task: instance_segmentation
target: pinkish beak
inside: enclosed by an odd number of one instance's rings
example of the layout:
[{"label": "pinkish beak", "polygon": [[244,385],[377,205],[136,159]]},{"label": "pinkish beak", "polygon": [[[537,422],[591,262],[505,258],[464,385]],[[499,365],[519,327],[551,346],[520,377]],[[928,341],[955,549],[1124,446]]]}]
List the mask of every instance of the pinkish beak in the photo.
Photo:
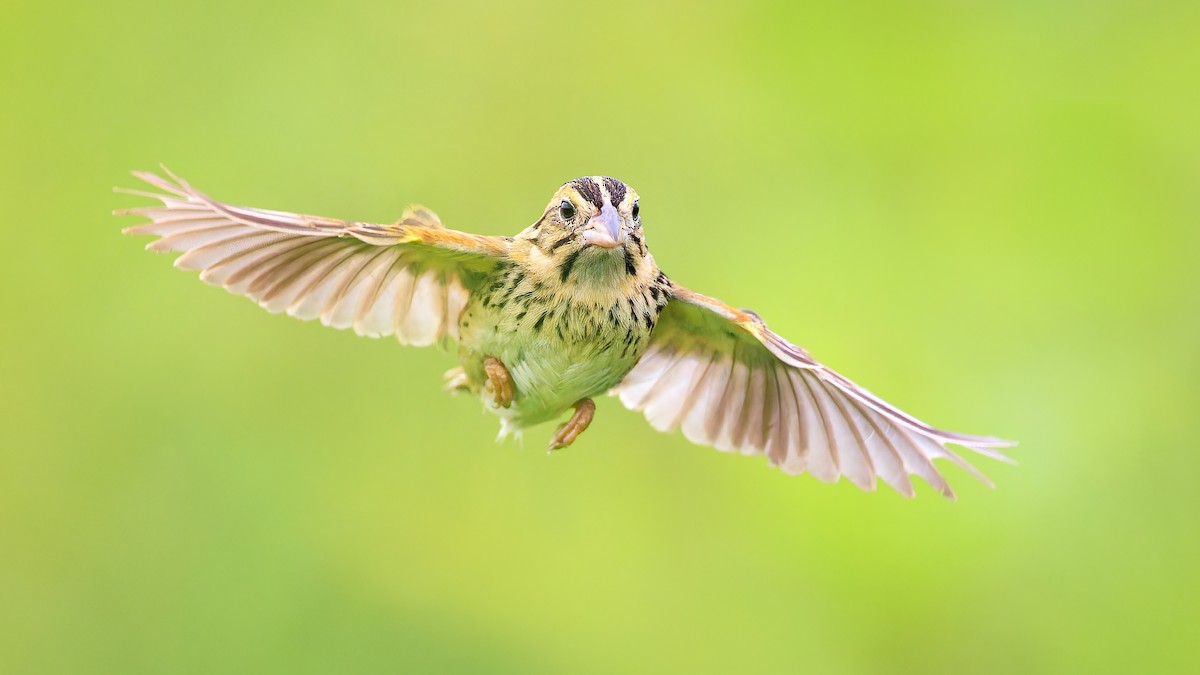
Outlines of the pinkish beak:
[{"label": "pinkish beak", "polygon": [[614,207],[606,203],[599,214],[589,220],[583,238],[586,243],[609,249],[621,246],[625,240],[625,234],[622,224],[622,220]]}]

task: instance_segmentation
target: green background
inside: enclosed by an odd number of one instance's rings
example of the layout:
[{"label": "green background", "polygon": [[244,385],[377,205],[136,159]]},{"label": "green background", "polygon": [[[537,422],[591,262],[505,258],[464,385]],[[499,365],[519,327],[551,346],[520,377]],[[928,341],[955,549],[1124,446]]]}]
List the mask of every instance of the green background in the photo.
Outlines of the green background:
[{"label": "green background", "polygon": [[[1200,4],[1192,2],[880,2],[867,4],[415,3],[17,3],[0,6],[0,195],[6,236],[0,251],[0,671],[7,673],[426,672],[551,673],[674,672],[1164,672],[1189,670],[1200,656],[1200,499],[1197,495],[1200,348]],[[388,222],[415,200],[436,209],[451,228],[512,235],[534,220],[557,185],[580,174],[615,174],[639,189],[649,242],[665,270],[683,284],[760,312],[776,330],[908,411],[951,429],[1018,439],[1017,467],[979,459],[998,490],[947,467],[960,501],[944,501],[923,483],[915,500],[769,472],[763,460],[727,456],[659,433],[609,399],[582,443],[550,458],[541,450],[552,426],[527,432],[525,446],[493,444],[496,423],[473,400],[443,396],[439,378],[453,358],[268,314],[140,250],[146,240],[122,237],[109,210],[143,202],[108,190],[161,161],[212,195],[235,203]]]}]

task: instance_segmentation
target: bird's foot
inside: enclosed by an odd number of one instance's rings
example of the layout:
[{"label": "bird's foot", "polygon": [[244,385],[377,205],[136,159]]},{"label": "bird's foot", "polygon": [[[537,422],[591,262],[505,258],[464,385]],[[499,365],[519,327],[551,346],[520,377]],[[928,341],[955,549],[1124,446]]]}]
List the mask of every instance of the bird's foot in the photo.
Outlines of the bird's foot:
[{"label": "bird's foot", "polygon": [[575,411],[571,418],[557,429],[556,433],[547,447],[548,452],[564,448],[572,444],[586,429],[590,424],[594,416],[595,404],[589,397],[581,400],[574,405]]},{"label": "bird's foot", "polygon": [[469,382],[465,371],[462,367],[456,367],[447,371],[444,375],[444,390],[451,393],[458,393],[470,390]]},{"label": "bird's foot", "polygon": [[506,408],[510,407],[515,397],[514,385],[508,370],[500,360],[494,357],[487,357],[484,361],[484,368],[488,379],[484,389],[487,393],[491,395],[496,408]]}]

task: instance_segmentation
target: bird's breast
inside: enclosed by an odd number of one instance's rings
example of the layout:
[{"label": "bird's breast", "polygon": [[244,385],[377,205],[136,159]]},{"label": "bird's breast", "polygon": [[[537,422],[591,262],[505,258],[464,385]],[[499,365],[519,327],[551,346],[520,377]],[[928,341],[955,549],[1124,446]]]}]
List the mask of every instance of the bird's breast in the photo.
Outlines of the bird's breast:
[{"label": "bird's breast", "polygon": [[658,275],[643,287],[604,295],[596,292],[574,294],[570,285],[552,286],[537,280],[517,266],[497,270],[471,297],[460,321],[460,356],[470,379],[483,385],[483,359],[492,355],[504,363],[514,381],[517,396],[511,409],[495,412],[509,417],[520,427],[554,418],[581,399],[602,395],[622,380],[644,352],[667,295]]}]

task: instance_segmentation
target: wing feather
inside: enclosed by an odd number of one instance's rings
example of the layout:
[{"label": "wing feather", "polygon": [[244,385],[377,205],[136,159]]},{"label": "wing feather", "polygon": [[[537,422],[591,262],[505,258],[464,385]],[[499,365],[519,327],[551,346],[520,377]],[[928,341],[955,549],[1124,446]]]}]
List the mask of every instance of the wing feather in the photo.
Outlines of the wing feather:
[{"label": "wing feather", "polygon": [[[731,390],[734,385],[733,380],[735,371],[733,358],[722,355],[719,362],[720,368],[717,374],[713,376],[712,396],[709,400],[708,409],[704,415],[705,421],[703,428],[705,435],[690,440],[699,443],[710,443],[718,437],[725,422],[724,413],[727,409]],[[723,414],[712,414],[720,410]],[[655,347],[653,340],[650,349]]]},{"label": "wing feather", "polygon": [[750,365],[736,359],[732,362],[730,378],[727,383],[726,393],[722,407],[718,409],[721,424],[718,433],[713,442],[717,449],[727,452],[736,452],[740,451],[735,439],[739,432],[737,427],[741,423],[748,385]]},{"label": "wing feather", "polygon": [[829,396],[827,390],[818,383],[813,382],[801,372],[796,374],[822,416],[827,444],[823,446],[817,445],[811,447],[808,462],[809,471],[819,480],[826,482],[836,481],[839,475],[839,458],[842,453],[841,447],[854,443],[852,425],[845,417],[844,413]]},{"label": "wing feather", "polygon": [[364,294],[363,301],[354,325],[354,330],[359,334],[370,337],[379,337],[389,334],[391,330],[391,313],[395,306],[397,276],[402,273],[403,267],[398,263],[405,253],[399,249],[390,249],[389,256],[382,271],[379,273],[376,285],[371,291]]},{"label": "wing feather", "polygon": [[[849,415],[856,423],[861,432],[857,435],[859,442],[843,446],[844,451],[840,458],[840,472],[860,489],[871,490],[875,484],[875,478],[878,474],[876,456],[889,453],[890,448],[884,447],[886,443],[881,439],[879,429],[873,426],[858,407],[851,404]],[[898,453],[893,453],[895,460],[895,469],[898,474],[902,474],[902,465]],[[906,494],[912,490],[910,482],[905,490],[901,490]],[[886,481],[891,485],[893,481]]]},{"label": "wing feather", "polygon": [[163,229],[162,238],[151,243],[147,248],[152,251],[161,252],[172,251],[181,252],[223,241],[244,231],[242,226],[215,219],[203,219],[181,223],[171,223],[172,227]]},{"label": "wing feather", "polygon": [[706,436],[705,428],[709,420],[707,413],[712,398],[721,396],[729,371],[718,363],[718,355],[708,352],[704,352],[704,372],[693,388],[684,417],[680,425],[685,437],[696,442]]},{"label": "wing feather", "polygon": [[620,392],[620,398],[627,407],[638,409],[644,407],[646,399],[655,383],[673,363],[667,350],[670,345],[664,342],[651,344],[641,358],[639,362],[639,368],[629,374],[623,382]]},{"label": "wing feather", "polygon": [[305,320],[318,318],[326,325],[372,337],[394,335],[404,344],[426,345],[457,336],[458,321],[473,289],[508,253],[508,240],[447,230],[433,212],[421,207],[410,207],[397,225],[382,225],[223,204],[199,192],[164,168],[170,179],[142,171],[133,174],[161,192],[117,189],[124,193],[158,200],[162,205],[118,210],[113,214],[146,216],[150,222],[123,229],[125,233],[159,237],[146,246],[149,250],[179,252],[175,267],[199,271],[201,280],[251,298],[272,313],[283,312]]},{"label": "wing feather", "polygon": [[943,495],[954,499],[954,493],[933,462],[937,459],[949,459],[991,487],[992,482],[947,445],[955,444],[989,458],[1012,461],[996,450],[1014,444],[996,438],[972,436],[937,429],[901,411],[818,362],[805,351],[775,334],[753,313],[732,308],[716,300],[673,285],[672,296],[659,319],[646,354],[614,391],[628,408],[642,410],[655,429],[668,430],[681,426],[688,440],[729,452],[766,455],[770,464],[792,474],[807,471],[821,481],[832,482],[843,476],[864,490],[874,490],[879,479],[907,498],[916,495],[910,476],[917,475]]},{"label": "wing feather", "polygon": [[764,438],[763,415],[765,407],[764,395],[765,391],[764,381],[765,367],[750,368],[747,384],[746,400],[743,406],[743,413],[741,423],[738,428],[738,433],[735,437],[735,443],[741,450],[743,454],[760,454],[765,446]]},{"label": "wing feather", "polygon": [[670,431],[674,429],[684,403],[690,396],[695,376],[695,367],[694,360],[688,352],[681,351],[672,355],[672,361],[670,365],[647,392],[646,416],[652,427],[661,431]]},{"label": "wing feather", "polygon": [[809,405],[806,398],[802,399],[796,387],[796,372],[779,363],[778,370],[782,393],[780,406],[789,441],[787,454],[781,467],[784,472],[790,474],[798,474],[805,471],[810,444],[809,433],[816,433],[820,429],[813,424],[815,412]]},{"label": "wing feather", "polygon": [[685,437],[690,432],[686,429],[703,423],[703,406],[700,401],[708,394],[708,382],[710,373],[712,369],[712,355],[706,351],[701,351],[695,357],[697,374],[686,390],[679,410],[672,421],[671,428],[684,427]]},{"label": "wing feather", "polygon": [[764,412],[765,437],[764,452],[772,466],[779,466],[783,464],[787,455],[787,427],[780,407],[783,396],[782,388],[777,367],[768,367],[766,370],[768,403]]},{"label": "wing feather", "polygon": [[874,427],[854,400],[838,396],[831,389],[831,384],[823,382],[822,384],[847,421],[857,442],[845,445],[845,458],[842,473],[853,479],[850,466],[855,458],[865,463],[867,457],[874,468],[876,475],[891,487],[907,497],[915,496],[915,492],[898,451],[887,442],[878,428]]}]

